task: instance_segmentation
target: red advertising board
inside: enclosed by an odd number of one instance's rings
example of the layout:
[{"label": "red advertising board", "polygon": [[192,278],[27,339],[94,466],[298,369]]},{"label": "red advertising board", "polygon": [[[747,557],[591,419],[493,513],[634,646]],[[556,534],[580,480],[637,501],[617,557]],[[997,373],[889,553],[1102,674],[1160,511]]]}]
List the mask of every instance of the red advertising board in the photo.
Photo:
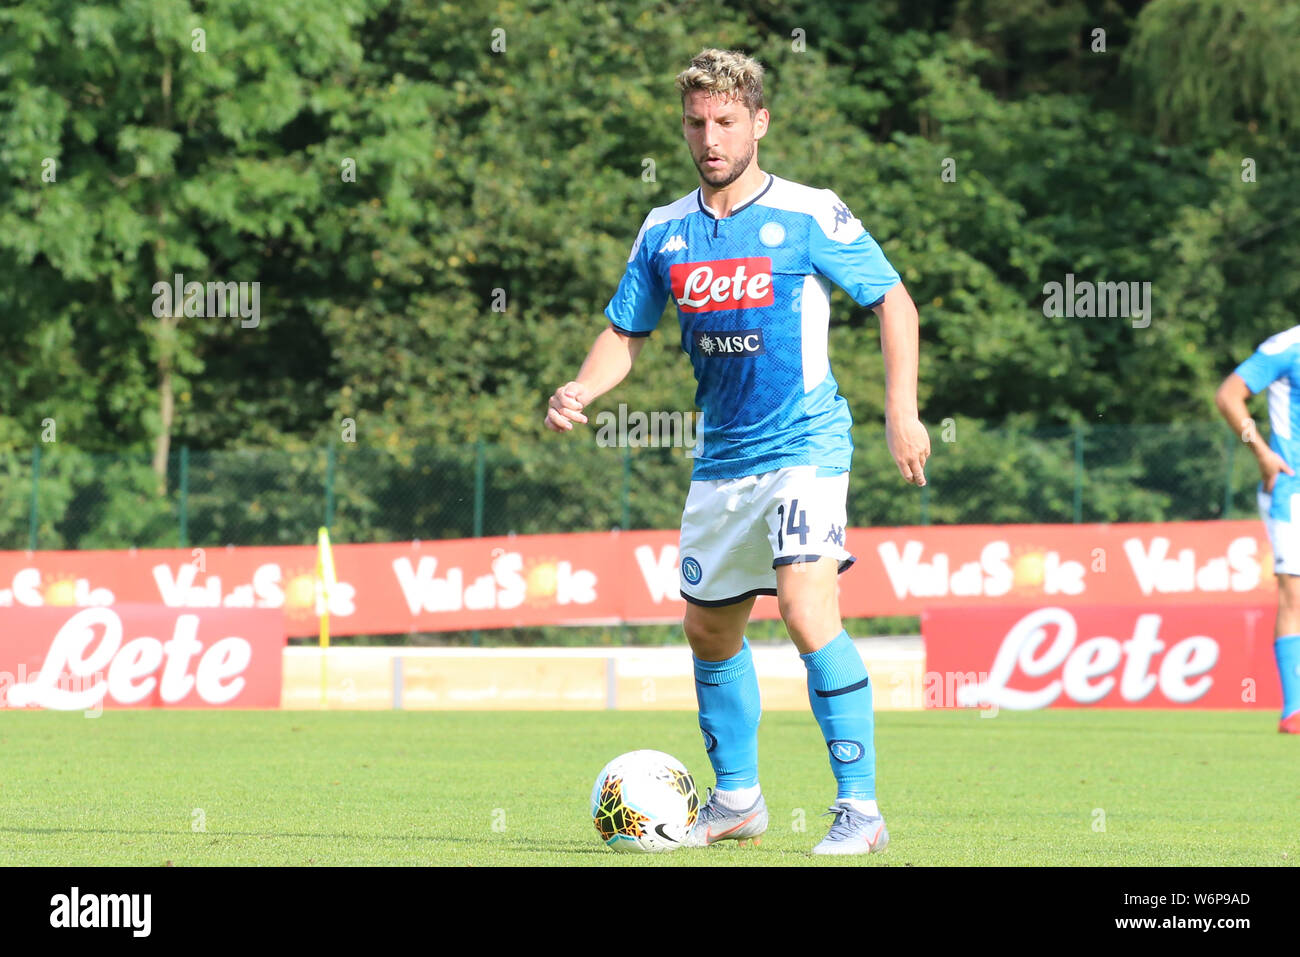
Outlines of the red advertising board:
[{"label": "red advertising board", "polygon": [[1281,707],[1281,690],[1272,650],[1274,608],[1262,606],[1181,606],[1145,604],[1068,607],[1057,605],[937,608],[921,615],[927,671],[926,707],[989,707],[1025,710],[1053,707],[1243,709]]},{"label": "red advertising board", "polygon": [[[1262,524],[1253,520],[1156,524],[956,526],[849,529],[847,544],[859,561],[840,578],[842,612],[849,617],[918,614],[924,609],[1041,602],[1068,606],[1137,603],[1271,603],[1276,595],[1271,556]],[[685,606],[678,592],[678,535],[675,530],[502,537],[448,541],[337,545],[333,548],[338,584],[330,595],[331,631],[340,635],[619,622],[679,621]],[[303,546],[116,551],[0,552],[0,607],[79,607],[141,602],[176,608],[282,608],[290,636],[314,635],[323,603],[315,581],[316,549]],[[776,601],[760,597],[753,617],[777,618]]]},{"label": "red advertising board", "polygon": [[286,641],[283,613],[272,609],[179,609],[127,603],[108,606],[0,608],[0,709],[33,707],[57,710],[96,710],[103,707],[122,708],[276,708],[281,700],[282,656]]}]

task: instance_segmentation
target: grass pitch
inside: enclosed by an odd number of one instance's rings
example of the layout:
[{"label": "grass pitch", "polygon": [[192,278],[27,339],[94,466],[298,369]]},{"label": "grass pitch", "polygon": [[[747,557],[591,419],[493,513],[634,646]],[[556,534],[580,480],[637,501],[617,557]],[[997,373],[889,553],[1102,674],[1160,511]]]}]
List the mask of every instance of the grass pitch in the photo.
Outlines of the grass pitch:
[{"label": "grass pitch", "polygon": [[878,785],[892,841],[886,853],[865,858],[815,860],[807,852],[825,832],[834,786],[820,733],[810,713],[768,713],[759,732],[762,779],[771,814],[771,828],[758,849],[723,845],[662,855],[619,855],[601,846],[588,816],[588,792],[603,763],[623,751],[651,747],[677,755],[692,770],[702,794],[713,778],[690,712],[524,712],[513,713],[120,711],[89,719],[79,713],[0,713],[0,863],[11,865],[578,865],[624,866],[1155,865],[1290,865],[1300,860],[1300,835],[1292,820],[1300,776],[1300,740],[1277,734],[1271,714],[1234,712],[1050,711],[981,717],[977,711],[878,714]]}]

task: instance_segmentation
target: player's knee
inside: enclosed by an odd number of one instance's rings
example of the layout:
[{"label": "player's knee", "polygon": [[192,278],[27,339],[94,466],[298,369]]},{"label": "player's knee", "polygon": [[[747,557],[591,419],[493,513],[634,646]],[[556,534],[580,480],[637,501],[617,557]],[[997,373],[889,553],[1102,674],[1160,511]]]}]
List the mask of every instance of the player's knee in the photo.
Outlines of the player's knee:
[{"label": "player's knee", "polygon": [[793,641],[801,647],[819,647],[840,630],[841,625],[837,613],[824,603],[804,603],[782,604],[781,611],[785,625]]},{"label": "player's knee", "polygon": [[1278,588],[1278,603],[1280,612],[1286,614],[1293,614],[1300,610],[1300,576],[1282,574],[1277,576]]},{"label": "player's knee", "polygon": [[731,622],[712,617],[693,615],[688,612],[683,623],[685,633],[694,654],[698,657],[708,660],[722,660],[737,653],[740,649],[743,637],[743,627],[738,629]]}]

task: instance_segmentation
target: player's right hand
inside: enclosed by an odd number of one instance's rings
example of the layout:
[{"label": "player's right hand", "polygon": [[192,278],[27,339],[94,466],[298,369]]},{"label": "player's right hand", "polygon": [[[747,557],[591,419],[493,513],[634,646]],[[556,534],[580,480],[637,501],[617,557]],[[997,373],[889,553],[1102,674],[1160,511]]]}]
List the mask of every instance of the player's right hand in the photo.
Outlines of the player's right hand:
[{"label": "player's right hand", "polygon": [[915,415],[895,419],[886,415],[886,438],[887,446],[903,477],[907,482],[919,487],[927,485],[923,466],[931,453],[930,439],[924,425]]},{"label": "player's right hand", "polygon": [[1279,455],[1270,449],[1265,449],[1258,459],[1261,476],[1265,492],[1271,494],[1279,474],[1283,472],[1294,477],[1295,471]]},{"label": "player's right hand", "polygon": [[544,421],[545,426],[552,431],[561,432],[572,431],[575,422],[585,424],[588,420],[582,411],[585,405],[591,399],[590,390],[577,381],[571,381],[558,388],[550,398],[548,411]]}]

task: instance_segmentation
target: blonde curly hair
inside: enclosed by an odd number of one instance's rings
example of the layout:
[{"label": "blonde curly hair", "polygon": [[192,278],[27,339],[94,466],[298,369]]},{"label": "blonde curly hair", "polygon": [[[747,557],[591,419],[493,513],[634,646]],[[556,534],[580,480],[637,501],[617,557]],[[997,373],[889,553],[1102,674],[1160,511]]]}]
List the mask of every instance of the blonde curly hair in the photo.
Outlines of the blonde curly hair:
[{"label": "blonde curly hair", "polygon": [[694,91],[704,91],[711,95],[739,97],[752,115],[764,106],[763,83],[764,68],[758,61],[740,52],[706,48],[692,59],[688,68],[677,75],[676,85],[684,101],[687,94]]}]

